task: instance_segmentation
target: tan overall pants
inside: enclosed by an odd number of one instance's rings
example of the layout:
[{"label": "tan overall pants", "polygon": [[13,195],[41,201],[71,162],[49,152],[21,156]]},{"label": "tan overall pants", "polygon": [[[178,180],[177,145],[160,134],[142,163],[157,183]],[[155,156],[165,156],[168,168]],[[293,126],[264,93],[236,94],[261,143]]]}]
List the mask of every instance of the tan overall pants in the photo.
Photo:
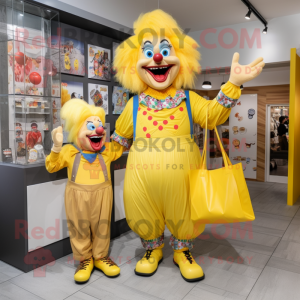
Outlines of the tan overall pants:
[{"label": "tan overall pants", "polygon": [[81,261],[89,258],[93,256],[95,260],[97,260],[108,255],[110,240],[110,231],[111,221],[112,201],[113,197],[111,181],[108,179],[106,166],[102,157],[100,154],[98,155],[101,166],[105,176],[105,182],[97,185],[83,185],[75,183],[76,176],[79,166],[81,155],[79,152],[75,158],[72,173],[72,179],[68,181],[65,192],[65,206],[71,245],[73,253],[74,259]]}]

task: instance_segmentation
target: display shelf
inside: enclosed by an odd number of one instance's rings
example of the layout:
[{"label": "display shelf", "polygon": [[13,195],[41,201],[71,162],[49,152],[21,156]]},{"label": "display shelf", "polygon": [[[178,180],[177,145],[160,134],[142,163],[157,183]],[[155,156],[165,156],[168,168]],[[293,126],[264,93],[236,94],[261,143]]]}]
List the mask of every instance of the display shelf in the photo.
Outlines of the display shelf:
[{"label": "display shelf", "polygon": [[[38,163],[40,158],[51,152],[51,131],[60,125],[59,111],[60,107],[60,92],[61,83],[60,60],[60,28],[59,13],[55,10],[49,10],[41,6],[18,0],[7,0],[0,2],[1,13],[0,18],[1,25],[0,30],[0,47],[4,50],[0,65],[0,69],[5,71],[1,72],[0,105],[0,162],[5,162],[25,165]],[[43,130],[45,122],[49,130]],[[8,159],[11,151],[12,158]]]},{"label": "display shelf", "polygon": [[22,114],[29,115],[33,114],[46,115],[50,115],[50,112],[46,113],[48,112],[19,112],[17,111],[14,113],[18,114]]}]

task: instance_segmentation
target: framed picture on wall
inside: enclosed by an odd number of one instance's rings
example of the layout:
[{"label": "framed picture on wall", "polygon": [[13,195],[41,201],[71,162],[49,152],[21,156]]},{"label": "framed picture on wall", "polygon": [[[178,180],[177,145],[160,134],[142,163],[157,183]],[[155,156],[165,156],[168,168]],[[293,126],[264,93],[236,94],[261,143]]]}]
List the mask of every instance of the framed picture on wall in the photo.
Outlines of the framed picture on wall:
[{"label": "framed picture on wall", "polygon": [[84,43],[80,42],[80,41],[68,38],[62,37],[61,38],[60,54],[61,66],[61,73],[71,74],[72,75],[85,76],[85,52]]},{"label": "framed picture on wall", "polygon": [[113,114],[115,114],[120,115],[123,111],[126,105],[129,100],[129,91],[126,89],[122,87],[118,86],[114,86],[113,89],[112,98]]},{"label": "framed picture on wall", "polygon": [[88,45],[88,78],[102,80],[110,81],[111,79],[111,50],[105,48],[99,47],[98,46]]},{"label": "framed picture on wall", "polygon": [[88,96],[89,98],[88,103],[94,105],[98,107],[102,107],[105,111],[106,115],[109,114],[108,105],[108,86],[106,85],[93,84],[89,83],[88,86],[89,93]]},{"label": "framed picture on wall", "polygon": [[78,82],[62,80],[61,85],[61,107],[68,101],[72,99],[83,99],[83,84],[82,82]]}]

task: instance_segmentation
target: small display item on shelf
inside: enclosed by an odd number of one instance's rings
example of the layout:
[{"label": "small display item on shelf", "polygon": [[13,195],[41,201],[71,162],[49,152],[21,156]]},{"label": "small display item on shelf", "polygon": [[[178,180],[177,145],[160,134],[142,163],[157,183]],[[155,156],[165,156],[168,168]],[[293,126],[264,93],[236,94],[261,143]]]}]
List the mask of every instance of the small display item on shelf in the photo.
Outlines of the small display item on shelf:
[{"label": "small display item on shelf", "polygon": [[28,162],[31,163],[36,162],[38,158],[38,151],[35,149],[30,149],[29,152]]},{"label": "small display item on shelf", "polygon": [[238,128],[238,126],[233,126],[232,128],[234,135],[237,135],[239,131]]},{"label": "small display item on shelf", "polygon": [[236,113],[235,116],[238,120],[238,121],[242,121],[243,119],[243,117],[238,114],[240,113]]},{"label": "small display item on shelf", "polygon": [[44,131],[48,131],[49,130],[49,126],[48,123],[45,123],[44,126]]},{"label": "small display item on shelf", "polygon": [[29,78],[31,83],[35,85],[39,85],[41,83],[42,79],[41,75],[40,74],[36,72],[32,72],[31,74],[30,72]]},{"label": "small display item on shelf", "polygon": [[37,159],[42,160],[46,159],[45,158],[44,149],[42,145],[38,144],[34,146],[34,148],[37,152]]},{"label": "small display item on shelf", "polygon": [[22,108],[23,107],[22,102],[22,100],[17,100],[16,99],[15,104],[16,109],[18,106],[18,108]]},{"label": "small display item on shelf", "polygon": [[38,125],[36,121],[32,121],[31,124],[31,131],[27,133],[26,138],[27,149],[29,152],[31,148],[32,150],[36,144],[41,144],[42,142],[42,135],[40,131],[38,129]]},{"label": "small display item on shelf", "polygon": [[248,130],[244,127],[240,127],[239,130],[240,135],[241,134],[245,134],[247,131]]},{"label": "small display item on shelf", "polygon": [[247,148],[251,148],[252,145],[255,145],[255,143],[245,143],[246,147]]},{"label": "small display item on shelf", "polygon": [[12,152],[11,148],[6,148],[8,149],[3,149],[2,154],[3,152],[3,162],[10,163],[14,162],[13,161]]},{"label": "small display item on shelf", "polygon": [[238,156],[234,157],[233,156],[232,160],[237,161],[246,161],[246,157]]},{"label": "small display item on shelf", "polygon": [[233,145],[235,149],[239,149],[240,147],[240,140],[236,139],[235,138],[232,142]]},{"label": "small display item on shelf", "polygon": [[253,117],[255,114],[255,110],[253,109],[249,109],[248,112],[248,117],[249,119],[253,119]]}]

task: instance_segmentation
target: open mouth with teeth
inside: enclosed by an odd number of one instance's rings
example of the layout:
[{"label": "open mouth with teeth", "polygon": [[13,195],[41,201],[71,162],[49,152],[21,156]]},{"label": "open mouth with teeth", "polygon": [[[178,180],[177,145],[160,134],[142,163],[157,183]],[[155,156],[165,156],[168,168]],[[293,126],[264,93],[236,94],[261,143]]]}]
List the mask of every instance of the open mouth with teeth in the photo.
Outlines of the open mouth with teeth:
[{"label": "open mouth with teeth", "polygon": [[158,82],[162,82],[166,81],[166,80],[171,69],[174,65],[164,65],[160,66],[152,66],[148,67],[144,66],[143,69],[144,69]]},{"label": "open mouth with teeth", "polygon": [[102,136],[96,135],[89,135],[91,136],[87,136],[90,142],[92,148],[96,151],[100,151],[102,147],[102,143],[103,135]]}]

